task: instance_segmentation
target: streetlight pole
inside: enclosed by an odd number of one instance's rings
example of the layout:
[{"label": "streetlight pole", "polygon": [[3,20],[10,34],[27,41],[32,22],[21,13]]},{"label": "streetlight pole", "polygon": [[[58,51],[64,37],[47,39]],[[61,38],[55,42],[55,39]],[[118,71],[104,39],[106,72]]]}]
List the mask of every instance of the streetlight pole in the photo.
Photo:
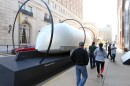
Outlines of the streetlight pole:
[{"label": "streetlight pole", "polygon": [[83,29],[84,33],[84,43],[85,45],[86,35],[85,30],[82,24],[78,21],[74,19],[66,19],[60,22],[61,23],[65,22],[63,21],[71,20],[75,21],[80,24]]},{"label": "streetlight pole", "polygon": [[[46,3],[45,1],[41,0],[45,5],[47,8],[49,12],[50,16],[51,24],[51,29],[52,27],[51,32],[51,36],[49,45],[47,50],[45,56],[47,55],[50,49],[52,43],[53,37],[54,28],[53,17],[51,11],[49,7]],[[17,12],[16,16],[15,17],[14,23],[13,23],[12,36],[12,41],[13,47],[15,50],[14,37],[14,31],[16,20],[20,11],[25,4],[29,1],[31,0],[26,0],[21,6]],[[40,64],[44,59],[43,57],[42,60],[41,59]]]}]

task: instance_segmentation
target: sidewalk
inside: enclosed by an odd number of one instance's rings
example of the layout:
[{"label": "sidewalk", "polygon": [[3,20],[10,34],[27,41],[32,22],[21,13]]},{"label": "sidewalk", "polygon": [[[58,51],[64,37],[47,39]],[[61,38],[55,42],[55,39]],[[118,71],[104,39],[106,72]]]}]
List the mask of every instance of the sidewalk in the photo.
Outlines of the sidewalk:
[{"label": "sidewalk", "polygon": [[[104,78],[103,79],[99,78],[97,78],[96,68],[94,69],[90,69],[90,68],[89,64],[87,67],[88,73],[88,78],[86,82],[85,86],[130,86],[130,70],[129,65],[123,65],[120,58],[123,54],[121,50],[118,50],[118,52],[116,58],[116,62],[112,62],[110,59],[106,59],[105,68],[104,74]],[[76,86],[76,80],[75,71],[75,67],[70,67],[72,68],[68,69],[61,73],[49,79],[38,84],[37,86]]]},{"label": "sidewalk", "polygon": [[8,53],[0,53],[0,58],[10,56],[15,56],[15,55]]}]

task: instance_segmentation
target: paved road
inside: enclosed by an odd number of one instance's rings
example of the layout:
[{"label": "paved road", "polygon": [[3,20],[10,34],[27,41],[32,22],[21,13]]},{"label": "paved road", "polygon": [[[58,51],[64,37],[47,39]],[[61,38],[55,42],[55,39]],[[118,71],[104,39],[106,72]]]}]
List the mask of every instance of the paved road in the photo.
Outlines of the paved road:
[{"label": "paved road", "polygon": [[[106,59],[105,68],[104,74],[104,78],[103,79],[99,78],[97,78],[96,68],[94,69],[90,69],[90,68],[89,64],[87,67],[88,73],[89,77],[88,75],[88,80],[86,82],[85,86],[130,86],[130,66],[128,65],[123,65],[120,58],[123,54],[122,52],[118,52],[116,59],[116,62],[112,62],[110,59]],[[73,67],[70,68],[59,74],[58,74],[55,76],[49,79],[38,84],[37,86],[76,86],[75,72],[75,68]]]}]

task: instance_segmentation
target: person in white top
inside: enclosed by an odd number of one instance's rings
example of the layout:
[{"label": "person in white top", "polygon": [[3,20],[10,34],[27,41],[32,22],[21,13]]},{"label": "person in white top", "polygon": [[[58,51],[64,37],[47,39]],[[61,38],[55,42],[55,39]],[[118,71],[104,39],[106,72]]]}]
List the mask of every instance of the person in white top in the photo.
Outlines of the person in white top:
[{"label": "person in white top", "polygon": [[99,48],[96,48],[94,52],[95,59],[96,61],[97,69],[97,73],[98,73],[97,77],[100,78],[100,75],[103,79],[103,74],[102,74],[104,70],[105,58],[107,57],[107,53],[105,49],[103,49],[103,44],[101,43],[99,43]]},{"label": "person in white top", "polygon": [[116,49],[118,49],[114,46],[116,45],[114,44],[112,45],[111,46],[111,57],[112,55],[111,61],[112,59],[114,63],[115,61],[116,53]]}]

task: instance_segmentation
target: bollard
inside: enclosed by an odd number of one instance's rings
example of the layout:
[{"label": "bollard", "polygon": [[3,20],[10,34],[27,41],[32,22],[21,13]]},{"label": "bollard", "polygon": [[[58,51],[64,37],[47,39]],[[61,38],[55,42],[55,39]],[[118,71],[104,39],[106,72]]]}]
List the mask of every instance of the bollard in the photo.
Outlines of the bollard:
[{"label": "bollard", "polygon": [[8,52],[8,44],[7,46],[7,54]]}]

